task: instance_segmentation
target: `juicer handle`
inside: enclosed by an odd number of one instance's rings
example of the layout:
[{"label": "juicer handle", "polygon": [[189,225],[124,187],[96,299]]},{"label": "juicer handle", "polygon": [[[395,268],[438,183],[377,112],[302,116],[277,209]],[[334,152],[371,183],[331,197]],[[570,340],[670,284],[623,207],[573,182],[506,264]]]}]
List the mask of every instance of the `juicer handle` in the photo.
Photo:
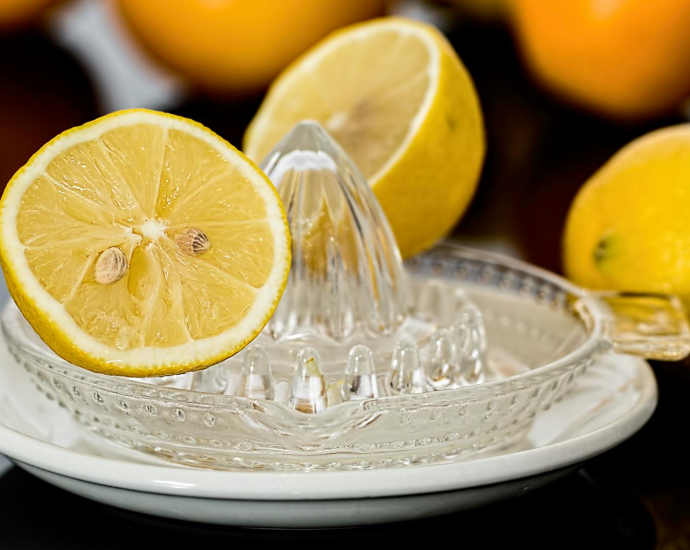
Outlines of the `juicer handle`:
[{"label": "juicer handle", "polygon": [[640,356],[650,359],[673,361],[680,360],[690,355],[690,328],[687,315],[682,302],[677,296],[670,295],[622,292],[593,292],[600,314],[603,318],[604,347],[614,352]]}]

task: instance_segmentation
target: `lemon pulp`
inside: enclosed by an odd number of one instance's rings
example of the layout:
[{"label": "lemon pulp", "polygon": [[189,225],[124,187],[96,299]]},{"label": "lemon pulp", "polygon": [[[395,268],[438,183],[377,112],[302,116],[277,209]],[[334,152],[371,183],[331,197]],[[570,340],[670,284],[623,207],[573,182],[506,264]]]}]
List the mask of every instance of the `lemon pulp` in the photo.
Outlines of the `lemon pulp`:
[{"label": "lemon pulp", "polygon": [[[294,78],[282,84],[286,90],[293,87],[290,100],[272,109],[271,123],[255,130],[263,132],[257,146],[248,148],[248,153],[252,158],[261,160],[275,143],[305,114],[310,118],[320,121],[324,127],[348,153],[367,180],[375,179],[386,163],[402,145],[424,102],[433,79],[432,50],[420,42],[420,33],[401,33],[399,27],[392,26],[373,35],[365,35],[348,43],[348,47],[331,47],[302,71],[300,79]],[[338,79],[347,85],[336,88],[331,84]],[[395,59],[405,59],[405,64],[395,63]]]}]

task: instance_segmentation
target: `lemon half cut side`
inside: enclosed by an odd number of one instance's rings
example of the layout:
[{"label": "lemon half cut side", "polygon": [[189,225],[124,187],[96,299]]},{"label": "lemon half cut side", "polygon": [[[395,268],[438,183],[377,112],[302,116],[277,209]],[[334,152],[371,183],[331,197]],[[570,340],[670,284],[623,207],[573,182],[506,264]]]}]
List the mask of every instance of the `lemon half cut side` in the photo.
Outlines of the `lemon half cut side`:
[{"label": "lemon half cut side", "polygon": [[438,30],[430,25],[399,17],[387,17],[347,27],[330,35],[289,66],[274,82],[244,137],[244,152],[258,163],[299,120],[310,119],[319,122],[345,150],[370,184],[391,225],[403,256],[408,257],[432,245],[452,229],[466,209],[473,196],[480,174],[485,152],[483,121],[479,100],[470,76],[452,46]]},{"label": "lemon half cut side", "polygon": [[140,109],[116,112],[59,135],[36,153],[10,181],[0,203],[0,259],[10,293],[30,324],[46,344],[65,360],[95,372],[129,376],[151,376],[175,374],[210,366],[238,352],[257,336],[272,314],[285,287],[290,265],[290,237],[284,210],[275,189],[265,175],[241,153],[206,127],[182,117]]}]

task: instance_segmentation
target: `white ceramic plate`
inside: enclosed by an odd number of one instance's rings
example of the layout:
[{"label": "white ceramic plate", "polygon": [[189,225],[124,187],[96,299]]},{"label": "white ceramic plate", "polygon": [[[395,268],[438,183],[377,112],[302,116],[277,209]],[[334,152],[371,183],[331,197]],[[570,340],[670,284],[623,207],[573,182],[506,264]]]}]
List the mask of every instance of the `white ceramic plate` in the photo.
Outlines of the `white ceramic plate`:
[{"label": "white ceramic plate", "polygon": [[366,471],[328,472],[233,472],[196,469],[171,465],[133,452],[125,451],[82,434],[65,412],[31,387],[25,372],[7,353],[4,341],[0,336],[0,450],[26,470],[55,485],[94,500],[127,509],[165,517],[229,525],[296,528],[349,526],[425,517],[471,508],[517,495],[562,476],[583,461],[609,449],[629,437],[647,421],[656,406],[657,392],[653,374],[644,360],[622,356],[603,356],[578,382],[576,388],[559,403],[539,416],[522,447],[502,454],[461,462]]}]

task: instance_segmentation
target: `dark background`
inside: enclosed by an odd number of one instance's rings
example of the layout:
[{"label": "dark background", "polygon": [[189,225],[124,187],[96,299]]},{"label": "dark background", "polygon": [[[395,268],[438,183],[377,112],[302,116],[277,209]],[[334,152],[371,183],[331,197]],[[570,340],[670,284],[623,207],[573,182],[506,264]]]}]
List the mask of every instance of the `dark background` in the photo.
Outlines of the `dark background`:
[{"label": "dark background", "polygon": [[[560,272],[560,243],[566,212],[575,193],[587,178],[624,144],[652,129],[684,121],[680,115],[636,124],[613,123],[564,105],[541,90],[526,74],[507,25],[499,20],[479,18],[435,5],[432,14],[443,19],[443,27],[473,77],[482,102],[488,138],[487,158],[477,195],[452,237],[462,242],[511,254],[552,270]],[[650,423],[629,441],[587,465],[586,469],[515,503],[504,504],[454,518],[439,519],[421,524],[370,529],[337,536],[358,543],[390,543],[404,539],[422,544],[439,543],[441,535],[479,548],[489,543],[486,536],[497,546],[520,545],[559,548],[690,548],[690,502],[686,424],[690,376],[687,365],[654,364],[660,387],[660,406]],[[24,30],[0,34],[0,186],[44,143],[62,131],[103,114],[119,103],[104,91],[103,84],[69,44],[60,26],[45,20]],[[163,534],[179,544],[279,542],[330,544],[331,534],[276,534],[181,526],[127,514],[63,493],[13,468],[0,475],[0,548],[87,548],[161,544]],[[261,101],[260,96],[231,101],[208,97],[186,87],[180,94],[167,94],[164,100],[121,105],[160,108],[200,121],[236,145]]]}]

